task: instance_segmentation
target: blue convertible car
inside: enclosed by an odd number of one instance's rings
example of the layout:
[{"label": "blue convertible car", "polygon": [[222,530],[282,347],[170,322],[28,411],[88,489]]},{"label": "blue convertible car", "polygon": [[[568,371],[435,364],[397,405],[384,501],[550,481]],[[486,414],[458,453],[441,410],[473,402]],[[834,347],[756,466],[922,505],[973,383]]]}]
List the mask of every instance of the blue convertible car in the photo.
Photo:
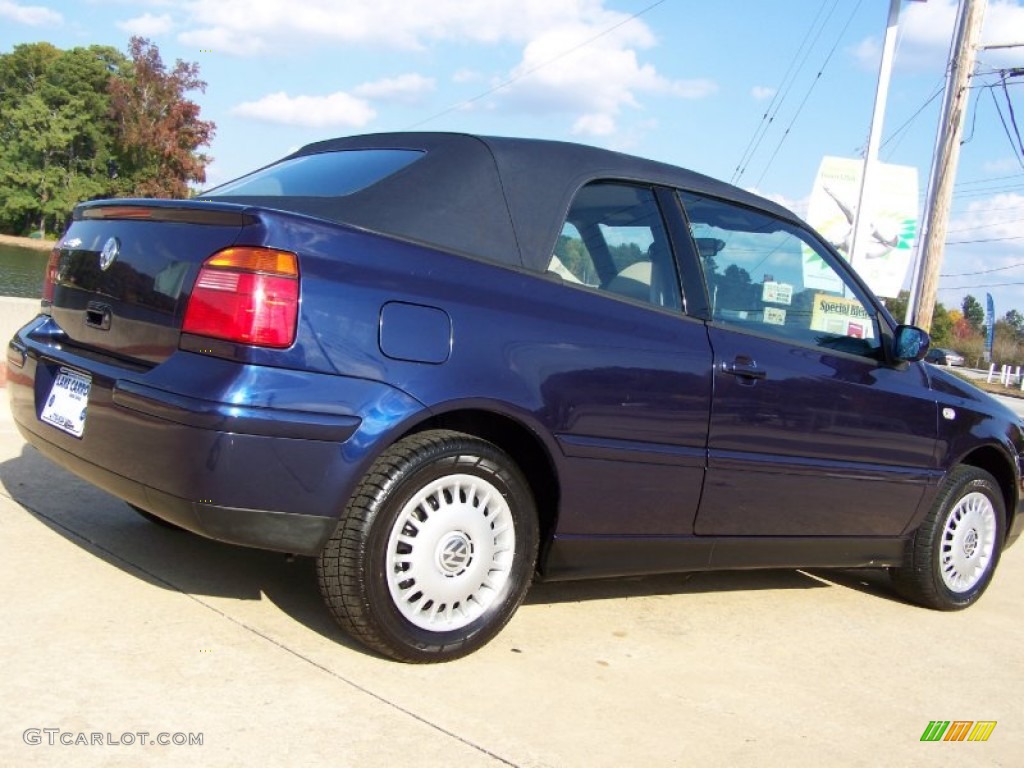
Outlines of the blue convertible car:
[{"label": "blue convertible car", "polygon": [[449,660],[482,646],[509,620],[534,578],[555,579],[747,567],[887,567],[906,598],[939,609],[965,608],[985,591],[1004,548],[1020,535],[1023,439],[1019,419],[981,392],[922,361],[930,343],[924,331],[897,324],[831,247],[786,209],[711,178],[655,162],[568,143],[409,132],[323,141],[192,200],[113,200],[82,203],[48,263],[41,314],[17,333],[7,350],[10,403],[23,436],[46,456],[123,499],[149,518],[226,542],[316,557],[320,589],[333,615],[350,634],[381,654],[407,661]]}]

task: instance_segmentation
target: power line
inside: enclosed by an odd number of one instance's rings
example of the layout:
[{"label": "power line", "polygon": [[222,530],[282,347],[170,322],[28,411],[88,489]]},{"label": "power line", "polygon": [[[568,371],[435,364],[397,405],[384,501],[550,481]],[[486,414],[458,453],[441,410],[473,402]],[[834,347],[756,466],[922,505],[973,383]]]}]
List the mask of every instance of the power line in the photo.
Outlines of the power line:
[{"label": "power line", "polygon": [[799,117],[810,96],[832,58],[861,5],[863,0],[858,1],[843,27],[815,77],[808,88],[801,102],[770,157],[755,185],[760,185],[782,147],[796,121]]},{"label": "power line", "polygon": [[[969,232],[975,230],[981,230],[982,235],[986,229],[990,229],[998,231],[999,225],[1023,221],[1021,218],[1012,218],[1004,221],[1000,221],[989,224],[983,224],[961,227],[954,230],[950,230],[947,234],[960,234]],[[1022,209],[1015,209],[1019,211]]]},{"label": "power line", "polygon": [[939,276],[945,278],[950,278],[972,276],[988,274],[1024,267],[1024,261],[1007,266],[964,273],[945,274]]},{"label": "power line", "polygon": [[958,198],[976,197],[988,195],[994,195],[1002,192],[1006,192],[1020,189],[1024,189],[1024,183],[1015,185],[1008,185],[958,193]]},{"label": "power line", "polygon": [[[965,191],[961,190],[956,193],[956,198],[954,204],[964,197],[975,196],[981,196],[987,194],[997,194],[1001,192],[1014,190],[1024,187],[1024,174],[1019,173],[1009,175],[992,177],[988,179],[979,179],[957,183],[957,187],[964,185],[974,185],[991,183],[996,181],[1010,179],[1019,179],[1022,183],[1011,185],[998,185],[981,189],[977,189]],[[922,201],[926,195],[926,192],[919,192],[917,200]],[[1011,206],[1012,209],[1017,206]]]},{"label": "power line", "polygon": [[992,228],[1019,221],[1024,221],[1024,217],[1019,217],[1017,218],[1005,219],[998,222],[962,227],[947,230],[947,234],[957,232],[971,231],[972,230]]},{"label": "power line", "polygon": [[1024,200],[1022,202],[1016,205],[997,208],[985,208],[972,212],[977,213],[993,213],[1005,211],[1018,211],[1024,209]]},{"label": "power line", "polygon": [[1024,236],[1008,236],[1006,237],[1000,237],[968,240],[952,241],[948,240],[944,243],[947,245],[952,245],[973,244],[995,242],[1018,240],[1024,240]]},{"label": "power line", "polygon": [[993,181],[1003,180],[1013,178],[1019,178],[1024,176],[1024,173],[1014,173],[1002,176],[991,177],[984,179],[977,179],[959,182],[954,186],[964,186],[976,184],[989,183]]},{"label": "power line", "polygon": [[[1004,208],[985,208],[984,213],[997,213],[1001,211],[1017,211],[1024,210],[1024,201],[1014,206],[1007,206]],[[1010,219],[1010,221],[1020,221],[1020,219]],[[967,229],[972,229],[975,227],[961,227]]]},{"label": "power line", "polygon": [[1024,285],[1024,282],[1006,282],[1004,283],[993,283],[972,285],[954,286],[949,286],[939,289],[945,291],[962,290],[971,290],[979,288],[991,288],[1017,286]]},{"label": "power line", "polygon": [[[943,85],[941,81],[939,86],[925,102],[902,124],[891,133],[889,137],[882,142],[879,149],[885,149],[889,143],[896,139],[935,99],[943,93]],[[898,143],[893,148],[893,152],[898,147]]]},{"label": "power line", "polygon": [[[991,96],[1004,131],[1009,142],[1015,159],[1021,164],[1024,169],[1024,152],[1018,152],[1018,148],[1014,143],[1014,141],[995,94],[994,86],[987,86]],[[1006,96],[1008,104],[1010,104],[1008,92]],[[1018,143],[1020,140],[1020,135],[1018,130]],[[1014,126],[1016,129],[1016,124],[1014,120]],[[1012,105],[1011,107],[1011,115],[1012,113]]]},{"label": "power line", "polygon": [[[731,179],[732,184],[738,183],[746,171],[747,165],[759,147],[785,101],[797,77],[836,8],[839,0],[833,0],[832,7],[819,28],[818,21],[826,6],[826,1],[821,4],[791,61],[759,124],[743,152]],[[817,26],[817,32],[808,46],[808,40]]]},{"label": "power line", "polygon": [[1012,102],[1009,95],[1006,81],[1008,75],[1004,72],[1001,81],[1001,82],[1012,124],[1017,138],[1018,144],[1021,150],[1021,157],[1022,167],[1024,167],[1024,139],[1022,141],[1020,129],[1017,124],[1016,118]]}]

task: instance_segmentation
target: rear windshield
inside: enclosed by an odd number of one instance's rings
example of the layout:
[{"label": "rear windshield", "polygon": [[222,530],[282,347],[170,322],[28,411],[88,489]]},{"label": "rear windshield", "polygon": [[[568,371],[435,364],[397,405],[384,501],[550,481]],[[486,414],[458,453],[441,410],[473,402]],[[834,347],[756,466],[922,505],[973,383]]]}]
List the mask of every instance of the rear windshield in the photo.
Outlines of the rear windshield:
[{"label": "rear windshield", "polygon": [[352,194],[370,186],[406,167],[426,153],[416,150],[392,149],[369,149],[336,151],[303,156],[285,160],[203,193],[202,197],[230,196],[235,197],[266,196],[273,197],[336,197]]}]

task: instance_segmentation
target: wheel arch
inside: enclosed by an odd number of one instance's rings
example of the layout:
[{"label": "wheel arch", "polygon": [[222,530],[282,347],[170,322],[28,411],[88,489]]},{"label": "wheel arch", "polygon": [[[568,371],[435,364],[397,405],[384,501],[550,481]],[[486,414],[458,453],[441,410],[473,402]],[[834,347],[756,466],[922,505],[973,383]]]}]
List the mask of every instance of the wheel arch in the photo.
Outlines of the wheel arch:
[{"label": "wheel arch", "polygon": [[1010,459],[1006,456],[1005,452],[996,446],[989,445],[977,448],[963,457],[959,463],[963,465],[972,466],[987,472],[995,479],[1003,495],[1006,517],[1004,524],[1004,539],[1007,532],[1012,528],[1016,512],[1018,496],[1017,485],[1018,480]]},{"label": "wheel arch", "polygon": [[557,471],[550,449],[536,432],[515,418],[486,408],[473,407],[457,409],[435,414],[416,424],[396,439],[434,429],[448,429],[468,434],[491,442],[507,453],[522,471],[530,486],[537,509],[541,548],[540,558],[544,558],[544,546],[552,537],[556,527],[560,496],[560,488]]}]

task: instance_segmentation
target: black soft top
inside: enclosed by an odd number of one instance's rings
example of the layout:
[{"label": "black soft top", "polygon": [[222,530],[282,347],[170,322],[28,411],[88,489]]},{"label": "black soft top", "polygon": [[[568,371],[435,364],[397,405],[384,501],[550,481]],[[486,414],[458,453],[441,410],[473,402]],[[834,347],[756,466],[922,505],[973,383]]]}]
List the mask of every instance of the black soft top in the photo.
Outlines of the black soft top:
[{"label": "black soft top", "polygon": [[367,149],[400,149],[423,151],[423,157],[372,185],[351,194],[333,197],[247,197],[211,194],[217,200],[292,211],[424,243],[490,260],[540,271],[546,269],[572,200],[579,188],[591,181],[610,180],[664,185],[760,208],[789,221],[798,220],[785,208],[726,183],[681,168],[612,151],[572,143],[530,139],[502,138],[450,133],[408,132],[363,135],[332,139],[307,145],[283,160],[328,152]]}]

